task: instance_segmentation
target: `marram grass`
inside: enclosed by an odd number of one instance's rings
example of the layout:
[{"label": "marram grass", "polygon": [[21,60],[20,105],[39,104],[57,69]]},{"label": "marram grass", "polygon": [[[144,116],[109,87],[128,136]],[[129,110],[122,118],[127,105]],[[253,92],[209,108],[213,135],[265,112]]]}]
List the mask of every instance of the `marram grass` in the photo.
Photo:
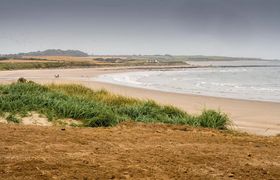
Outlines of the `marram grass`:
[{"label": "marram grass", "polygon": [[205,110],[199,115],[191,115],[173,106],[166,106],[160,105],[150,100],[146,101],[112,94],[104,90],[95,91],[80,85],[54,85],[54,84],[46,86],[40,85],[33,82],[19,80],[19,82],[8,85],[0,85],[0,114],[4,114],[6,113],[23,115],[33,111],[46,115],[50,121],[54,119],[70,118],[82,121],[84,126],[90,127],[111,126],[115,125],[123,121],[131,121],[153,123],[181,124],[199,127],[205,127],[219,129],[226,129],[230,121],[226,114],[212,110]]}]

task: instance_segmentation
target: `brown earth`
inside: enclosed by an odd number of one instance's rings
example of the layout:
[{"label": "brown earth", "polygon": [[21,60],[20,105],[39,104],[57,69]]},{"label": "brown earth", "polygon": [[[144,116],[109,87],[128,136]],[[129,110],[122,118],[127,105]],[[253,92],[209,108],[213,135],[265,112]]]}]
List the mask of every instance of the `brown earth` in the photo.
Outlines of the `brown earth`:
[{"label": "brown earth", "polygon": [[138,179],[142,178],[159,179],[253,179],[280,179],[280,137],[265,137],[203,129],[196,129],[185,126],[126,123],[110,128],[65,128],[16,125],[0,123],[0,179],[115,179]]}]

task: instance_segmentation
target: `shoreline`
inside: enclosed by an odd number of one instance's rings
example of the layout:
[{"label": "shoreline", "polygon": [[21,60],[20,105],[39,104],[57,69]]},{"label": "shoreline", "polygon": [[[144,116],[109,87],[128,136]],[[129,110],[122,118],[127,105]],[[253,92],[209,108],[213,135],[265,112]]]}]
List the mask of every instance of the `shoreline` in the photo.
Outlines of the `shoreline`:
[{"label": "shoreline", "polygon": [[[280,101],[276,101],[262,100],[252,99],[236,98],[228,97],[209,95],[199,94],[184,92],[179,92],[164,90],[162,90],[154,88],[148,88],[140,87],[129,85],[121,84],[110,82],[108,82],[100,80],[91,80],[94,82],[100,83],[109,84],[113,86],[116,85],[116,86],[120,86],[134,88],[148,90],[161,92],[170,93],[185,95],[196,96],[208,98],[219,98],[232,100],[245,101],[257,102],[262,103],[262,102],[267,103],[273,103],[280,104]],[[111,72],[113,73],[108,73],[109,74],[118,73],[120,72]],[[107,73],[105,73],[103,74],[107,74]],[[279,120],[280,122],[280,119]]]},{"label": "shoreline", "polygon": [[[258,70],[246,69],[239,69],[235,70],[231,73],[231,68],[234,69],[234,67],[223,69],[225,68],[218,66],[220,67],[203,67],[179,69],[156,70],[140,70],[129,72],[111,73],[99,76],[92,79],[95,81],[108,83],[114,85],[118,85],[139,88],[159,91],[202,96],[207,97],[211,97],[233,99],[251,101],[280,103],[280,97],[277,96],[279,87],[275,86],[262,86],[262,84],[267,82],[258,82],[258,81],[250,83],[253,79],[248,80],[242,81],[242,79],[237,82],[238,78],[242,78],[246,75],[250,76],[250,74],[243,74],[243,72],[251,71],[255,74]],[[215,75],[213,76],[214,80],[208,79],[204,74],[209,74],[213,72]],[[225,72],[230,72],[229,76],[225,73],[225,79],[216,76],[223,76]],[[229,79],[230,76],[237,76],[232,79]],[[191,80],[198,77],[201,80]],[[239,72],[241,71],[242,76],[238,76]],[[182,79],[182,81],[177,81],[177,79]],[[249,66],[241,66],[245,68]]]},{"label": "shoreline", "polygon": [[[112,73],[127,72],[136,69],[126,68],[88,68],[86,69],[46,69],[28,70],[6,71],[0,71],[0,83],[7,83],[14,82],[19,77],[23,77],[39,83],[76,83],[81,84],[93,89],[106,89],[114,93],[126,96],[134,97],[142,99],[151,99],[163,104],[169,104],[180,108],[190,113],[196,113],[201,112],[204,108],[220,110],[228,114],[234,125],[234,129],[244,132],[260,135],[275,135],[280,134],[280,103],[274,102],[261,101],[237,99],[188,94],[169,92],[127,86],[107,83],[105,82],[94,81],[91,79],[99,75]],[[54,78],[54,74],[60,74],[60,79]],[[1,79],[3,78],[8,78],[5,80]],[[138,69],[142,71],[144,69]]]}]

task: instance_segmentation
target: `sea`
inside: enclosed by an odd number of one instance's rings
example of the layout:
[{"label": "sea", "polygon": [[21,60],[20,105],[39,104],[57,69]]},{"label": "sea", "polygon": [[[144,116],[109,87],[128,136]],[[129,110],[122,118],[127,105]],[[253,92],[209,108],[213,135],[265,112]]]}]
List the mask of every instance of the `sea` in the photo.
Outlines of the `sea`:
[{"label": "sea", "polygon": [[194,68],[177,69],[167,70],[162,70],[142,71],[106,74],[99,76],[94,80],[105,82],[122,85],[143,88],[171,92],[209,96],[230,98],[252,100],[276,102],[280,102],[280,60],[262,60],[258,61],[248,60],[249,61],[243,60],[241,61],[193,61],[187,62],[190,64],[204,67]]}]

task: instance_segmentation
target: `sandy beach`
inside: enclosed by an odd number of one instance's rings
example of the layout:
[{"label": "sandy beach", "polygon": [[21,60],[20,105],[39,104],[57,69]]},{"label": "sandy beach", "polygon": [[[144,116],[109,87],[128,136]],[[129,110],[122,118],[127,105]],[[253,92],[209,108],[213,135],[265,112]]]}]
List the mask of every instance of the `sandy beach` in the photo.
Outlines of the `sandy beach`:
[{"label": "sandy beach", "polygon": [[[107,73],[113,73],[129,71],[137,71],[137,69],[131,68],[132,69],[124,68],[101,68],[99,69],[93,68],[87,69],[63,69],[31,70],[1,71],[0,74],[0,83],[7,83],[16,81],[20,76],[36,82],[41,83],[79,83],[84,85],[93,89],[99,89],[103,88],[115,93],[122,95],[145,99],[152,99],[163,104],[171,104],[191,113],[197,113],[205,108],[210,109],[217,109],[228,114],[233,122],[233,128],[240,131],[261,135],[275,135],[280,134],[280,103],[255,101],[233,99],[184,94],[165,92],[160,91],[129,87],[94,81],[93,78],[99,75]],[[60,78],[54,78],[54,74],[59,74]]]}]

